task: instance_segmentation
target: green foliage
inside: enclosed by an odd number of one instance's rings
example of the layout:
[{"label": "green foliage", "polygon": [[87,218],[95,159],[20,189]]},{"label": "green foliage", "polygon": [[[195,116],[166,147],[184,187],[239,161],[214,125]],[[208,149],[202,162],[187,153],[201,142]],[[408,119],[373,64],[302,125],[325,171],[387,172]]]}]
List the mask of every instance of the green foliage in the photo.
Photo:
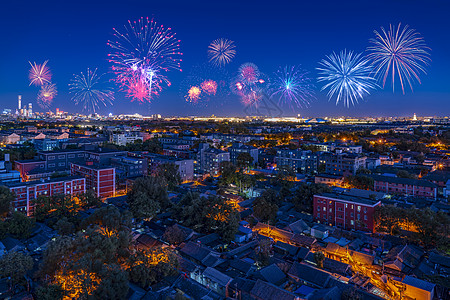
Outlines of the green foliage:
[{"label": "green foliage", "polygon": [[412,174],[405,170],[399,170],[396,175],[398,176],[396,177],[402,178],[417,179],[417,176],[413,175],[415,174]]},{"label": "green foliage", "polygon": [[28,255],[18,252],[13,251],[6,254],[0,259],[0,278],[8,278],[13,286],[24,280],[24,277],[28,271],[32,269],[33,265],[33,259]]},{"label": "green foliage", "polygon": [[200,197],[199,194],[188,192],[174,208],[174,217],[188,227],[193,228],[203,233],[217,232],[224,240],[229,241],[233,240],[239,226],[240,216],[236,209],[230,204],[226,202],[224,198],[215,196],[205,197]]},{"label": "green foliage", "polygon": [[314,259],[318,267],[322,269],[323,267],[323,263],[325,259],[325,256],[323,252],[319,251],[318,251],[314,253]]},{"label": "green foliage", "polygon": [[29,237],[33,228],[35,224],[35,220],[26,216],[22,213],[18,212],[13,212],[12,216],[4,221],[4,230],[9,234],[16,238],[21,239],[25,239]]},{"label": "green foliage", "polygon": [[9,188],[5,186],[0,186],[0,217],[4,217],[10,212],[12,203],[15,199],[15,195],[11,192]]},{"label": "green foliage", "polygon": [[143,288],[147,288],[151,285],[157,282],[162,278],[175,273],[176,269],[179,265],[178,258],[172,251],[167,248],[151,248],[153,249],[138,250],[135,255],[131,256],[130,257],[127,262],[129,269],[130,280]]},{"label": "green foliage", "polygon": [[185,237],[185,233],[178,227],[180,226],[172,225],[174,226],[167,227],[164,233],[164,237],[163,235],[164,240],[168,242],[170,244],[178,244],[184,241]]},{"label": "green foliage", "polygon": [[181,177],[179,173],[178,166],[173,163],[162,163],[164,164],[159,164],[156,169],[155,176],[158,177],[164,178],[168,185],[168,189],[170,190],[174,190],[180,183],[181,185]]},{"label": "green foliage", "polygon": [[264,222],[269,222],[267,221],[275,222],[276,218],[276,215],[279,209],[278,205],[277,204],[273,202],[269,202],[266,198],[262,197],[258,197],[254,202],[253,205],[253,215],[261,221]]},{"label": "green foliage", "polygon": [[422,209],[410,208],[406,209],[389,205],[376,207],[374,216],[375,220],[375,229],[380,232],[386,232],[392,235],[398,235],[400,231],[400,224],[407,230],[410,229],[413,233],[409,238],[413,241],[418,242],[429,248],[436,247],[445,251],[448,251],[449,239],[450,220],[449,216],[442,212],[433,212],[430,208]]},{"label": "green foliage", "polygon": [[313,196],[317,194],[327,193],[331,192],[331,188],[327,186],[328,185],[311,183],[312,184],[301,184],[295,192],[291,200],[295,207],[298,211],[302,211],[312,213],[313,209]]},{"label": "green foliage", "polygon": [[351,175],[344,178],[344,185],[348,186],[351,188],[363,189],[368,190],[373,190],[374,185],[374,181],[372,177],[367,176],[363,175]]},{"label": "green foliage", "polygon": [[59,285],[53,284],[49,284],[51,285],[39,286],[36,291],[36,296],[37,300],[58,300],[63,299],[64,292],[61,286]]},{"label": "green foliage", "polygon": [[270,264],[270,256],[272,253],[272,245],[270,239],[260,239],[262,240],[258,240],[258,244],[255,248],[256,259],[257,263],[260,267],[264,267]]},{"label": "green foliage", "polygon": [[74,233],[75,229],[75,225],[71,222],[69,221],[67,217],[64,217],[62,218],[56,222],[55,226],[58,232],[58,234],[63,235],[68,235]]},{"label": "green foliage", "polygon": [[245,152],[240,152],[242,153],[239,153],[236,159],[237,164],[238,168],[242,169],[247,168],[253,163],[253,158],[249,153]]},{"label": "green foliage", "polygon": [[155,216],[160,209],[168,208],[170,204],[167,191],[167,184],[163,178],[159,177],[147,176],[149,177],[141,177],[136,179],[131,189],[128,193],[128,202],[130,210],[135,218],[142,219],[149,219]]}]

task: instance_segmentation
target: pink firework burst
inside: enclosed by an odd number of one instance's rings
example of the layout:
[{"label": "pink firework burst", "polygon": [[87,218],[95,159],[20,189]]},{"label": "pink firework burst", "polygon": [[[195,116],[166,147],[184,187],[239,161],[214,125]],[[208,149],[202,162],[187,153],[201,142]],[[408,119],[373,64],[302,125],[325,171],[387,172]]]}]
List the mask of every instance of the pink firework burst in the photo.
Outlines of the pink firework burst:
[{"label": "pink firework burst", "polygon": [[216,81],[212,80],[206,80],[201,83],[201,88],[206,94],[211,96],[212,95],[216,95],[217,91],[217,89],[218,85]]},{"label": "pink firework burst", "polygon": [[260,73],[258,68],[255,64],[251,63],[245,63],[240,66],[239,71],[239,76],[242,81],[246,84],[252,84],[258,81],[259,79]]},{"label": "pink firework burst", "polygon": [[50,84],[52,75],[50,70],[48,66],[47,67],[48,59],[41,64],[37,64],[36,62],[31,63],[30,61],[29,63],[31,67],[29,74],[30,85],[42,86],[45,84]]},{"label": "pink firework burst", "polygon": [[187,94],[185,97],[187,102],[196,103],[200,100],[201,93],[201,89],[197,86],[192,86],[187,93]]}]

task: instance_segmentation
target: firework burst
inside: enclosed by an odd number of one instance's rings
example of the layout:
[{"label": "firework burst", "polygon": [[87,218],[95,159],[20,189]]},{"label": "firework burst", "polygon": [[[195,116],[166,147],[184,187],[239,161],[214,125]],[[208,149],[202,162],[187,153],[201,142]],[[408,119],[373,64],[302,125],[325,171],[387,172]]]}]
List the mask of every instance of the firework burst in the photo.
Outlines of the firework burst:
[{"label": "firework burst", "polygon": [[36,62],[31,63],[30,61],[29,63],[31,67],[29,74],[30,85],[43,86],[44,84],[48,84],[51,83],[51,79],[52,75],[50,70],[48,66],[47,67],[48,59],[41,64],[37,64]]},{"label": "firework burst", "polygon": [[353,52],[341,51],[339,55],[334,52],[319,63],[321,67],[317,68],[320,73],[319,82],[326,82],[326,83],[321,90],[328,90],[328,94],[329,100],[336,96],[336,105],[340,102],[342,102],[348,107],[357,103],[366,96],[370,94],[370,90],[377,88],[376,80],[371,76],[372,68],[368,60],[362,58],[360,54],[353,54]]},{"label": "firework burst", "polygon": [[372,60],[375,67],[374,71],[381,82],[384,89],[388,77],[391,77],[392,88],[394,92],[394,84],[397,78],[399,81],[404,95],[406,82],[412,90],[413,81],[416,80],[421,83],[419,76],[420,72],[426,74],[425,66],[431,62],[430,55],[428,51],[430,49],[426,45],[423,38],[414,30],[405,25],[402,30],[400,23],[397,27],[390,25],[388,32],[382,27],[380,32],[374,30],[375,38],[370,40],[372,46],[368,47],[369,54],[368,58]]},{"label": "firework burst", "polygon": [[208,95],[212,96],[216,95],[218,86],[217,82],[209,79],[202,82],[200,86],[201,86],[202,91],[206,93]]},{"label": "firework burst", "polygon": [[57,94],[57,91],[56,84],[50,83],[48,84],[44,84],[41,88],[38,94],[37,101],[38,105],[42,108],[49,108],[54,98]]},{"label": "firework burst", "polygon": [[261,73],[256,65],[252,63],[245,63],[239,68],[237,77],[232,81],[230,87],[233,93],[239,96],[242,102],[246,106],[257,106],[259,102],[264,95],[269,82],[267,78]]},{"label": "firework burst", "polygon": [[286,103],[292,108],[294,103],[297,107],[302,108],[308,106],[310,99],[314,98],[314,92],[313,90],[314,86],[311,82],[308,72],[296,66],[286,66],[283,68],[280,67],[278,71],[274,73],[273,79],[270,85],[271,95],[272,98],[277,98],[280,104]]},{"label": "firework burst", "polygon": [[[109,55],[109,61],[113,64],[112,68],[116,76],[116,81],[127,94],[130,97],[142,102],[149,101],[160,93],[164,85],[171,85],[165,74],[165,73],[171,70],[180,70],[181,55],[179,42],[170,28],[165,28],[152,20],[142,18],[137,21],[128,23],[125,27],[123,32],[114,29],[114,41],[109,41],[108,45],[112,48],[113,52]],[[141,93],[143,89],[142,85],[146,85],[148,96],[145,96]]]},{"label": "firework burst", "polygon": [[199,102],[201,95],[202,91],[201,90],[198,86],[192,86],[187,93],[187,94],[185,97],[186,101],[192,103],[196,104]]},{"label": "firework burst", "polygon": [[230,40],[221,38],[222,39],[217,39],[212,42],[208,47],[208,53],[209,61],[213,63],[214,65],[218,66],[222,66],[227,64],[231,62],[235,55],[236,54],[234,42]]},{"label": "firework burst", "polygon": [[69,85],[69,90],[72,95],[73,93],[72,99],[75,103],[77,105],[81,104],[84,111],[87,111],[95,113],[100,104],[106,106],[107,104],[111,105],[114,99],[114,94],[111,88],[106,86],[107,82],[102,80],[102,78],[105,74],[97,75],[97,69],[91,71],[88,67],[86,74],[82,73],[78,75],[74,75],[74,77]]}]

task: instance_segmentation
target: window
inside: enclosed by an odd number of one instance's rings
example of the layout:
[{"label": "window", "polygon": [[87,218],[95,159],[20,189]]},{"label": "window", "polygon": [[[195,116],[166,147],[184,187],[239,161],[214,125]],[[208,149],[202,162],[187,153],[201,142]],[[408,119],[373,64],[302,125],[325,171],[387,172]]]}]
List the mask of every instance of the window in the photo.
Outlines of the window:
[{"label": "window", "polygon": [[354,215],[352,211],[350,215],[351,215],[352,218]]},{"label": "window", "polygon": [[323,207],[323,211],[326,211],[326,207]]},{"label": "window", "polygon": [[348,208],[348,204],[346,202],[345,207],[346,208]]},{"label": "window", "polygon": [[54,160],[55,158],[55,156],[50,156],[49,155],[48,160]]},{"label": "window", "polygon": [[55,164],[53,163],[48,165],[50,167],[55,167]]},{"label": "window", "polygon": [[330,214],[332,212],[332,208],[330,208],[329,210]]},{"label": "window", "polygon": [[78,156],[79,158],[84,157],[84,154],[80,153],[82,154],[78,154]]},{"label": "window", "polygon": [[65,155],[58,155],[58,159],[65,159]]},{"label": "window", "polygon": [[320,211],[320,207],[317,207],[317,211]]},{"label": "window", "polygon": [[360,212],[361,210],[361,206],[357,206],[357,211]]},{"label": "window", "polygon": [[350,221],[351,225],[354,225],[354,220],[352,220]]},{"label": "window", "polygon": [[364,207],[364,213],[367,213],[367,207]]},{"label": "window", "polygon": [[357,219],[360,220],[360,214],[357,214]]},{"label": "window", "polygon": [[317,217],[320,218],[320,213],[319,214],[318,212]]},{"label": "window", "polygon": [[367,220],[367,215],[364,215],[364,220]]},{"label": "window", "polygon": [[68,158],[75,158],[75,155],[74,154],[70,154],[69,153]]}]

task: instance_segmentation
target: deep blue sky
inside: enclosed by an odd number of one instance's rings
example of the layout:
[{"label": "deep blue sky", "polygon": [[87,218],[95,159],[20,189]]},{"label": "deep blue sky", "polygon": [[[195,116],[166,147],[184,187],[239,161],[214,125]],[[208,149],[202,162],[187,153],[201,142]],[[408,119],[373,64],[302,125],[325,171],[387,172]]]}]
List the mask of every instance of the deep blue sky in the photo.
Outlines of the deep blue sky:
[{"label": "deep blue sky", "polygon": [[[181,41],[181,49],[183,53],[183,73],[171,71],[168,75],[173,84],[151,103],[151,112],[166,115],[243,115],[243,108],[236,97],[231,95],[224,99],[216,99],[207,107],[193,107],[187,104],[180,95],[180,85],[192,66],[206,62],[206,50],[209,43],[216,38],[225,37],[235,41],[237,48],[237,56],[227,69],[232,75],[241,63],[250,62],[257,64],[262,72],[270,74],[283,64],[300,64],[316,77],[317,62],[332,52],[346,49],[362,52],[368,45],[368,39],[373,37],[373,30],[402,22],[419,31],[431,49],[432,62],[426,75],[422,76],[422,84],[414,85],[414,93],[408,90],[405,96],[399,90],[395,93],[388,87],[384,90],[378,90],[357,106],[346,108],[327,101],[325,94],[317,89],[317,98],[308,109],[291,111],[284,107],[285,115],[324,116],[328,115],[369,116],[404,116],[416,113],[420,116],[427,115],[449,115],[450,85],[450,17],[450,2],[446,0],[421,1],[417,0],[301,1],[234,1],[164,1],[142,0],[112,1],[45,1],[3,1],[0,10],[0,107],[16,108],[17,94],[22,94],[24,103],[32,102],[35,108],[39,110],[35,100],[38,88],[28,86],[29,61],[41,62],[48,59],[53,75],[53,80],[58,86],[59,92],[52,107],[74,112],[80,109],[71,103],[67,85],[74,74],[95,67],[105,72],[109,70],[107,41],[112,38],[112,27],[120,28],[129,20],[136,20],[141,17],[154,17],[156,21],[174,30]],[[123,94],[117,92],[114,106],[102,109],[100,113],[148,113],[148,106],[130,102]]]}]

